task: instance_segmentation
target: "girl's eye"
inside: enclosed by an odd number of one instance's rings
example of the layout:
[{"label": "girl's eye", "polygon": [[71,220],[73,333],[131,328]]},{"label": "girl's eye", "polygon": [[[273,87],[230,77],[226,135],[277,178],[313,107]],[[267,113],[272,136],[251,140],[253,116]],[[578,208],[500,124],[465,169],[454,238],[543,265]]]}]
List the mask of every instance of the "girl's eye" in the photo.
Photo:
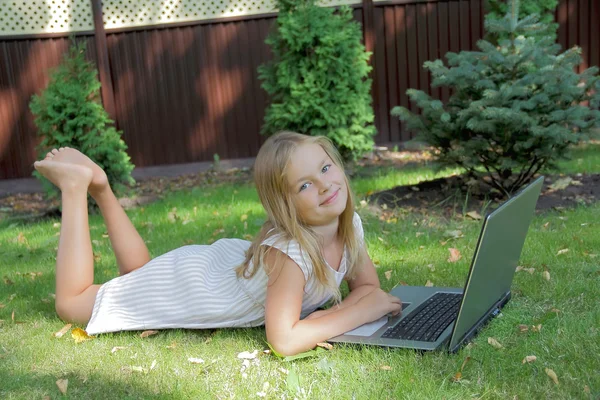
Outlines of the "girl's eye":
[{"label": "girl's eye", "polygon": [[300,191],[302,191],[306,189],[306,187],[307,189],[309,185],[308,183],[304,183],[300,188],[299,192]]},{"label": "girl's eye", "polygon": [[331,166],[332,165],[327,164],[329,165],[326,165],[323,167],[321,172],[324,173],[326,173],[328,171]]}]

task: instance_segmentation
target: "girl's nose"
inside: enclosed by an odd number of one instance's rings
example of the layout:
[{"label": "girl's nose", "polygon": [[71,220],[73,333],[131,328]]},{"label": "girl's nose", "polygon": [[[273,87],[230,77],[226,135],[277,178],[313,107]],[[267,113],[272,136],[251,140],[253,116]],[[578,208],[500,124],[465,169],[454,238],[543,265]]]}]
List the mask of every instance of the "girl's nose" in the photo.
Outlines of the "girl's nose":
[{"label": "girl's nose", "polygon": [[322,182],[320,185],[320,193],[324,193],[328,191],[332,186],[332,184],[328,182]]}]

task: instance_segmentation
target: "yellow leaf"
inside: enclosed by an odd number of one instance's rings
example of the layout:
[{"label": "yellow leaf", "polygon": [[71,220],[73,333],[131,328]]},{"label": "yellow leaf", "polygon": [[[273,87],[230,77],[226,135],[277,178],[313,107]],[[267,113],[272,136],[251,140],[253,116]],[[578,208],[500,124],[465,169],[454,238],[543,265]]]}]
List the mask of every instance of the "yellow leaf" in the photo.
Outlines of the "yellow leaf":
[{"label": "yellow leaf", "polygon": [[330,343],[324,342],[320,342],[316,344],[318,346],[316,347],[321,347],[326,349],[327,350],[332,350],[333,348],[333,347]]},{"label": "yellow leaf", "polygon": [[204,363],[204,361],[203,359],[190,357],[189,359],[188,357],[188,361],[193,364],[200,364]]},{"label": "yellow leaf", "polygon": [[532,325],[532,332],[540,332],[542,327],[542,324],[537,324],[539,325]]},{"label": "yellow leaf", "polygon": [[156,334],[160,332],[156,330],[148,330],[143,332],[140,335],[141,338],[145,338]]},{"label": "yellow leaf", "polygon": [[243,222],[247,220],[248,219],[248,215],[247,214],[243,214],[240,218],[240,221]]},{"label": "yellow leaf", "polygon": [[388,371],[392,369],[391,366],[385,365],[384,365],[380,367],[381,370],[385,370]]},{"label": "yellow leaf", "polygon": [[427,280],[427,282],[425,284],[426,287],[432,287],[434,286],[433,282],[432,282],[429,280]]},{"label": "yellow leaf", "polygon": [[526,356],[522,361],[522,364],[529,363],[533,362],[537,360],[537,357],[534,355],[528,355],[530,356]]},{"label": "yellow leaf", "polygon": [[64,395],[66,395],[68,387],[68,379],[60,379],[56,381],[56,384],[60,392]]},{"label": "yellow leaf", "polygon": [[456,262],[462,258],[462,256],[459,250],[455,248],[449,248],[450,255],[447,261],[452,263]]},{"label": "yellow leaf", "polygon": [[72,328],[72,324],[66,324],[62,329],[57,332],[53,333],[56,338],[60,338],[61,337]]},{"label": "yellow leaf", "polygon": [[529,328],[528,325],[520,324],[519,327],[519,331],[523,333],[523,332],[527,332]]},{"label": "yellow leaf", "polygon": [[552,369],[546,368],[545,367],[545,371],[547,375],[551,378],[553,382],[557,385],[559,384],[558,378],[556,374]]},{"label": "yellow leaf", "polygon": [[456,382],[460,381],[462,377],[462,373],[460,371],[456,373],[452,378],[453,381]]},{"label": "yellow leaf", "polygon": [[384,274],[386,278],[388,280],[390,280],[391,279],[392,271],[390,270],[387,271],[386,270]]},{"label": "yellow leaf", "polygon": [[489,337],[488,338],[488,343],[493,347],[499,349],[503,348],[503,347],[495,338]]},{"label": "yellow leaf", "polygon": [[569,249],[567,248],[563,249],[562,249],[557,252],[557,256],[569,252]]},{"label": "yellow leaf", "polygon": [[95,338],[95,336],[89,336],[85,330],[79,328],[75,328],[71,333],[71,335],[77,344],[78,343],[79,343]]},{"label": "yellow leaf", "polygon": [[467,213],[466,216],[471,218],[475,220],[481,220],[482,218],[482,216],[476,211],[471,211]]},{"label": "yellow leaf", "polygon": [[27,243],[27,239],[22,232],[19,232],[18,236],[17,237],[17,242],[20,244],[25,244]]},{"label": "yellow leaf", "polygon": [[542,275],[545,280],[550,281],[551,279],[549,271],[543,271]]}]

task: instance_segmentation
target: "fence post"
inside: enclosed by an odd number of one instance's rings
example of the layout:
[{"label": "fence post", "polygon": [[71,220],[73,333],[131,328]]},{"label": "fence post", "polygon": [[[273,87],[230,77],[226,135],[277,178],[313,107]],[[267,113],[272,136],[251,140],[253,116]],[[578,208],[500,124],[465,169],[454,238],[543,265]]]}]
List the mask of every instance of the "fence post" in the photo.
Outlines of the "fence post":
[{"label": "fence post", "polygon": [[379,106],[378,85],[378,79],[375,61],[375,50],[377,38],[375,34],[375,22],[373,0],[362,0],[363,16],[363,37],[365,45],[365,49],[372,54],[369,62],[372,67],[370,75],[371,79],[371,91],[372,101],[375,119],[374,123],[378,131],[377,135],[380,135],[379,129],[380,127],[380,123],[378,115]]},{"label": "fence post", "polygon": [[92,5],[93,18],[94,22],[94,35],[97,59],[97,64],[101,86],[101,94],[103,105],[110,118],[115,122],[115,126],[117,126],[116,113],[113,87],[107,45],[106,34],[104,28],[102,13],[102,5],[101,0],[90,0]]}]

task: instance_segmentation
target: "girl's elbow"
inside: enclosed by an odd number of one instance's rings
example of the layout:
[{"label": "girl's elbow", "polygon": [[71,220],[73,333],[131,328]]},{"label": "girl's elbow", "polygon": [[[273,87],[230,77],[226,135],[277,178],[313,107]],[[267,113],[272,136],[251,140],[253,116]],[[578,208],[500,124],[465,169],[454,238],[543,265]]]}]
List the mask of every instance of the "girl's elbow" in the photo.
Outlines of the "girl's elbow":
[{"label": "girl's elbow", "polygon": [[275,338],[267,336],[267,340],[270,345],[275,352],[284,357],[291,356],[295,355],[301,352],[301,349],[290,340],[285,339],[281,338]]}]

